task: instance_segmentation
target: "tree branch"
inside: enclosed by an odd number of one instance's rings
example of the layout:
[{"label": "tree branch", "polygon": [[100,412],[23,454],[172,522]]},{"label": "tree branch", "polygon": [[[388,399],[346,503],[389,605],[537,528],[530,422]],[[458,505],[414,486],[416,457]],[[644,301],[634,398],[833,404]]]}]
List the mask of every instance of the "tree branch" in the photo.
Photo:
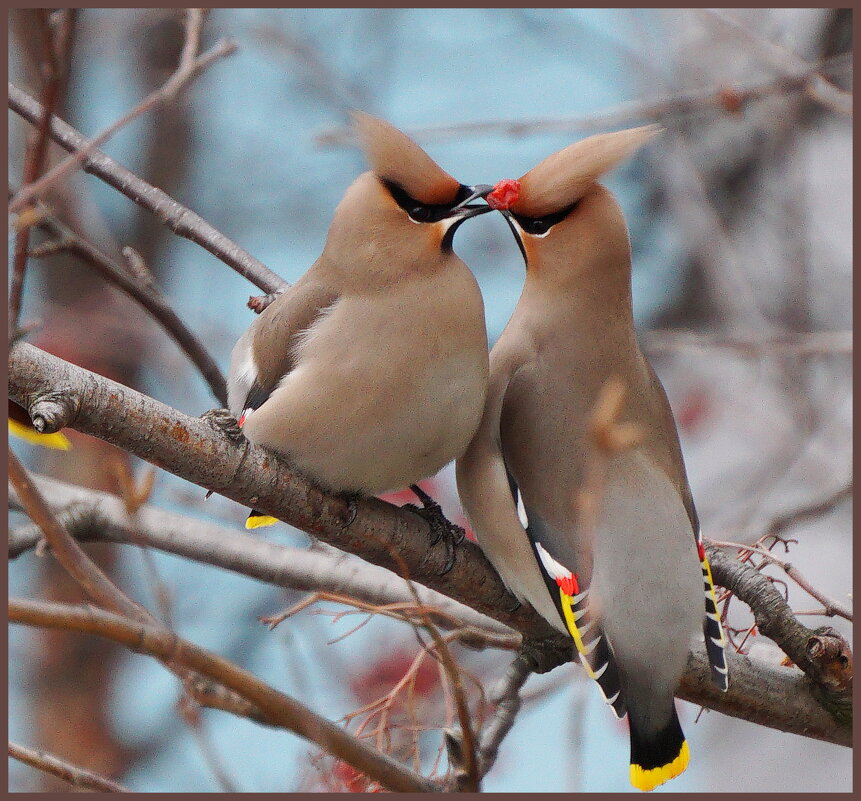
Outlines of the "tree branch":
[{"label": "tree branch", "polygon": [[98,774],[71,764],[51,754],[41,751],[33,750],[9,741],[8,746],[8,752],[9,756],[39,770],[56,776],[66,781],[73,786],[100,792],[130,792],[127,788]]},{"label": "tree branch", "polygon": [[[814,631],[799,622],[781,594],[763,574],[750,565],[731,558],[717,547],[708,546],[708,556],[716,583],[728,589],[751,608],[760,633],[773,640],[806,675],[811,682],[814,693],[843,726],[851,723],[852,653],[847,642],[829,627]],[[815,639],[825,634],[840,641],[840,648],[820,648]]]},{"label": "tree branch", "polygon": [[[175,233],[201,246],[268,294],[286,287],[286,282],[192,211],[178,203],[164,192],[151,185],[100,151],[96,149],[82,160],[82,168],[116,189],[131,200],[154,214]],[[89,141],[76,130],[56,116],[52,116],[49,132],[52,139],[69,152],[78,152],[88,147]],[[15,113],[36,125],[43,112],[42,107],[33,97],[9,83],[9,106]]]},{"label": "tree branch", "polygon": [[495,708],[494,717],[482,729],[480,738],[479,753],[482,776],[486,775],[492,768],[495,763],[500,745],[513,726],[521,705],[520,692],[530,674],[527,663],[518,656],[510,664],[505,675],[491,694],[490,701]]},{"label": "tree branch", "polygon": [[[721,10],[704,8],[696,10],[707,19],[745,43],[763,60],[780,71],[787,77],[792,77],[811,67],[806,61],[787,49],[755,34],[750,29]],[[803,88],[810,97],[832,110],[852,118],[852,93],[841,89],[822,76],[818,70],[808,76]]]},{"label": "tree branch", "polygon": [[653,330],[645,333],[643,340],[644,349],[649,353],[674,352],[681,350],[698,350],[717,349],[734,351],[744,356],[757,357],[782,355],[787,353],[802,356],[853,355],[852,331],[800,333],[790,332],[770,335],[738,337],[681,330]]},{"label": "tree branch", "polygon": [[144,308],[164,329],[197,368],[222,407],[227,405],[226,382],[216,362],[200,341],[178,316],[154,282],[153,276],[144,265],[144,271],[130,269],[109,257],[58,219],[41,203],[36,207],[36,226],[55,240],[30,252],[31,257],[44,258],[56,252],[65,251],[75,255],[98,272],[103,278],[119,288]]},{"label": "tree branch", "polygon": [[[61,91],[68,68],[72,34],[77,10],[66,9],[59,12],[62,16],[55,36],[48,21],[46,10],[39,10],[44,28],[46,57],[44,62],[45,80],[42,99],[42,110],[31,138],[26,149],[22,179],[25,184],[35,181],[42,169],[47,151],[50,118],[60,99]],[[17,328],[23,297],[24,281],[27,264],[30,233],[28,227],[19,227],[15,234],[12,275],[9,291],[9,327],[11,332]]]},{"label": "tree branch", "polygon": [[[725,112],[736,112],[749,102],[771,96],[791,92],[804,91],[819,72],[833,66],[844,68],[847,60],[844,56],[837,56],[817,65],[808,65],[792,74],[744,85],[707,87],[643,101],[627,101],[609,109],[581,116],[528,118],[519,120],[498,120],[429,126],[404,130],[413,138],[423,142],[462,139],[469,136],[487,136],[502,135],[519,138],[555,132],[574,132],[595,133],[633,123],[660,122],[668,117],[700,111],[714,110]],[[322,147],[340,147],[356,143],[355,134],[349,127],[338,127],[322,131],[314,137],[315,144]]]},{"label": "tree branch", "polygon": [[[152,548],[247,576],[277,587],[347,596],[374,607],[411,603],[414,599],[402,579],[383,569],[322,543],[315,543],[311,549],[290,548],[224,526],[186,517],[149,505],[141,506],[133,529],[128,526],[122,501],[115,496],[34,474],[32,479],[71,534],[79,541],[113,542]],[[516,633],[499,622],[445,596],[421,586],[415,586],[421,605],[428,610],[434,624],[444,628],[468,627],[479,635],[484,632],[498,638],[516,637]],[[9,557],[14,558],[37,545],[42,535],[37,525],[25,525],[9,532]],[[9,497],[14,503],[17,499],[13,490]]]},{"label": "tree branch", "polygon": [[138,117],[171,100],[214,62],[235,52],[237,48],[235,41],[223,39],[203,55],[196,55],[203,18],[202,9],[187,9],[186,36],[179,64],[175,71],[162,86],[152,92],[137,105],[80,149],[56,165],[38,180],[26,183],[10,203],[9,213],[17,213],[31,201],[44,193],[49,186],[78,166],[116,133]]},{"label": "tree branch", "polygon": [[[404,561],[412,579],[447,595],[514,628],[531,638],[557,644],[564,638],[526,604],[514,610],[514,600],[479,549],[468,541],[459,546],[453,569],[440,576],[446,558],[443,549],[429,549],[427,524],[415,515],[374,498],[359,501],[353,521],[347,499],[327,495],[310,484],[273,454],[250,444],[235,445],[203,420],[189,417],[117,383],[74,366],[22,342],[12,349],[9,365],[10,397],[29,411],[35,425],[46,432],[64,424],[103,439],[192,482],[288,522],[341,549],[389,569],[397,569],[390,552],[393,548]],[[776,728],[848,745],[852,732],[837,725],[819,705],[802,676],[785,667],[774,674],[766,664],[747,662],[734,673],[731,659],[731,686],[727,694],[705,687],[698,677],[709,675],[708,662],[701,648],[690,664],[680,696],[730,714]],[[763,681],[767,681],[773,693],[762,697]]]},{"label": "tree branch", "polygon": [[29,516],[43,532],[57,560],[90,598],[108,609],[138,620],[152,620],[151,615],[141,606],[125,595],[89,557],[55,517],[42,496],[33,484],[27,472],[10,449],[8,453],[9,480],[15,489],[18,498]]},{"label": "tree branch", "polygon": [[439,789],[436,784],[414,773],[387,756],[369,747],[336,725],[319,716],[289,696],[274,689],[249,672],[221,657],[180,638],[165,629],[130,620],[93,607],[15,599],[9,599],[9,618],[12,622],[33,626],[92,634],[121,644],[135,651],[152,656],[165,663],[177,663],[188,669],[209,677],[251,701],[263,711],[267,723],[288,729],[335,755],[376,780],[390,790],[402,792],[425,792]]}]

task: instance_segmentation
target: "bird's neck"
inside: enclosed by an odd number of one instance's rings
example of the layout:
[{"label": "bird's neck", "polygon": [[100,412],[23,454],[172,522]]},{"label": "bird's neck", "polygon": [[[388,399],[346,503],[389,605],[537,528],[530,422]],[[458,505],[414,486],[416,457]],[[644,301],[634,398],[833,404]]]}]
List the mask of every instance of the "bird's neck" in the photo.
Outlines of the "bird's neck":
[{"label": "bird's neck", "polygon": [[535,312],[535,323],[550,325],[558,332],[563,331],[586,342],[598,339],[611,340],[618,344],[634,342],[634,325],[630,276],[630,269],[605,270],[599,279],[592,274],[587,274],[560,281],[539,270],[528,272],[520,305]]}]

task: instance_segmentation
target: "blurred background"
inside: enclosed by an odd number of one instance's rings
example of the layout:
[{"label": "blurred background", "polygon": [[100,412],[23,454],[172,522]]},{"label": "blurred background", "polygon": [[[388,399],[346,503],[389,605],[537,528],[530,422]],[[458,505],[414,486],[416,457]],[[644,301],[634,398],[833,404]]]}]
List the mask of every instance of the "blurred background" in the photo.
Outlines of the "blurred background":
[{"label": "blurred background", "polygon": [[[851,112],[852,12],[844,9],[606,10],[217,9],[206,15],[202,48],[227,35],[238,42],[237,53],[212,65],[174,101],[140,117],[111,138],[104,151],[196,212],[292,283],[319,255],[335,205],[365,164],[343,130],[351,108],[377,113],[412,135],[442,166],[466,184],[519,176],[549,154],[590,133],[660,120],[667,133],[607,180],[626,212],[632,237],[635,311],[642,339],[674,407],[704,534],[720,541],[755,542],[778,517],[826,500],[825,509],[792,525],[790,559],[818,589],[845,602],[851,592]],[[197,725],[181,714],[179,682],[154,661],[85,639],[10,629],[10,737],[120,779],[136,792],[364,790],[361,779],[315,754],[304,740],[208,710]],[[404,675],[418,649],[409,626],[379,617],[335,644],[327,644],[356,625],[355,616],[334,622],[317,604],[270,632],[256,620],[303,597],[186,560],[126,547],[90,547],[121,586],[154,610],[158,576],[181,636],[228,656],[334,721],[385,693]],[[174,342],[137,306],[67,254],[30,262],[22,321],[40,321],[29,341],[196,416],[218,404]],[[129,244],[140,253],[184,321],[204,340],[225,371],[232,344],[253,319],[245,300],[260,290],[106,185],[79,172],[56,186],[47,198],[59,218],[112,256]],[[527,702],[483,787],[489,791],[627,791],[627,728],[614,720],[577,669],[570,664],[526,684]],[[70,68],[57,113],[86,135],[95,135],[163,83],[175,69],[183,40],[183,14],[175,9],[82,9],[74,17]],[[851,751],[679,704],[693,758],[687,773],[664,788],[673,791],[848,791],[851,787]],[[516,303],[524,277],[521,256],[501,217],[488,214],[459,229],[454,248],[473,269],[484,293],[490,342],[498,337]],[[120,452],[72,431],[74,450],[65,454],[13,443],[32,469],[91,487],[115,490]],[[152,503],[240,528],[247,511],[160,471]],[[10,12],[10,80],[40,97],[41,22],[33,10]],[[78,600],[77,591],[51,561],[27,552],[9,564],[10,590],[18,595]],[[427,726],[442,726],[442,691],[436,670],[421,668],[416,688],[418,714]],[[490,688],[505,669],[507,655],[455,649],[460,663]],[[777,647],[747,631],[752,622],[738,601],[730,611],[742,649],[779,662]],[[10,791],[65,790],[69,787],[10,760]],[[10,112],[10,187],[20,187],[27,126]],[[461,521],[450,468],[425,485]],[[287,544],[307,546],[307,536],[282,524],[258,535]],[[427,770],[438,756],[439,731],[421,734],[420,754]],[[792,608],[815,611],[817,602],[790,584]],[[849,623],[810,616],[806,625],[832,624],[848,636]]]}]

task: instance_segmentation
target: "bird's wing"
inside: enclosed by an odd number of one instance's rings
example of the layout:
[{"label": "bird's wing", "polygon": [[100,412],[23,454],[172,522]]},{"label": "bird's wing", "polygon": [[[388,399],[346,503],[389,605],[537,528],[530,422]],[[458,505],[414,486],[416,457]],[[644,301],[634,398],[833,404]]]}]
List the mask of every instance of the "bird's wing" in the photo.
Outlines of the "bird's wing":
[{"label": "bird's wing", "polygon": [[478,429],[465,453],[457,460],[456,469],[458,490],[465,510],[483,551],[507,586],[520,600],[530,603],[543,617],[562,631],[566,630],[545,587],[544,580],[530,540],[518,516],[517,506],[510,487],[500,439],[500,417],[506,389],[511,378],[526,356],[517,350],[504,348],[501,340],[492,351],[489,388],[482,420]]},{"label": "bird's wing", "polygon": [[605,701],[612,709],[617,718],[622,718],[626,713],[625,701],[621,689],[621,682],[612,647],[599,621],[589,615],[589,590],[582,573],[578,573],[572,547],[563,544],[562,538],[546,525],[537,512],[519,500],[519,491],[512,476],[510,482],[523,518],[535,558],[540,567],[546,587],[575,644],[579,659],[588,676],[596,682]]},{"label": "bird's wing", "polygon": [[[618,717],[626,714],[618,673],[610,645],[599,624],[589,620],[586,607],[587,593],[578,586],[570,549],[557,547],[557,539],[535,511],[523,502],[516,481],[506,466],[502,449],[500,424],[507,391],[512,378],[529,355],[513,350],[500,352],[498,342],[491,356],[491,375],[484,415],[478,431],[464,456],[457,463],[458,490],[482,549],[506,584],[518,598],[528,602],[549,622],[572,636],[582,664]],[[560,559],[573,564],[566,567]]]},{"label": "bird's wing", "polygon": [[715,589],[710,567],[702,541],[701,531],[698,526],[696,530],[696,539],[697,549],[701,564],[704,588],[706,614],[704,618],[703,630],[705,643],[711,667],[711,676],[713,683],[723,691],[728,691],[728,667],[726,657],[727,642],[717,605]]},{"label": "bird's wing", "polygon": [[701,564],[705,599],[705,613],[703,627],[705,644],[710,662],[712,680],[723,691],[728,690],[728,670],[726,656],[727,643],[717,606],[717,601],[711,571],[702,541],[702,534],[700,524],[687,477],[673,413],[665,391],[651,364],[643,356],[643,362],[651,380],[654,405],[652,412],[654,416],[653,423],[665,435],[657,440],[666,443],[669,452],[657,461],[668,463],[668,474],[680,495],[691,526]]},{"label": "bird's wing", "polygon": [[317,279],[311,270],[270,304],[252,324],[235,346],[232,354],[228,380],[229,407],[242,424],[246,417],[266,401],[282,379],[295,367],[295,351],[302,337],[313,325],[322,313],[338,301],[340,296],[336,290]]}]

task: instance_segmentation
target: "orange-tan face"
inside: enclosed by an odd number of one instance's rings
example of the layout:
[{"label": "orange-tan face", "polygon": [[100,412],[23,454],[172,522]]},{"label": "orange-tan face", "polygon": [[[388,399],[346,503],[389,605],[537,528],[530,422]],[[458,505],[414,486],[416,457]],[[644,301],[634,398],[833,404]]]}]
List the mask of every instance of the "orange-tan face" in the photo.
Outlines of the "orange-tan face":
[{"label": "orange-tan face", "polygon": [[626,260],[628,246],[627,231],[621,210],[610,192],[597,182],[603,175],[625,160],[660,131],[659,126],[644,126],[590,137],[550,155],[518,179],[504,179],[496,184],[486,197],[487,203],[503,214],[517,241],[531,275],[538,269],[560,273],[569,272],[575,262],[583,270],[599,261]]},{"label": "orange-tan face", "polygon": [[578,189],[576,193],[562,194],[555,207],[542,198],[544,213],[533,215],[526,211],[535,207],[528,183],[523,180],[505,179],[497,183],[486,199],[488,204],[503,214],[522,253],[528,273],[534,277],[540,273],[555,283],[577,281],[600,262],[626,262],[629,252],[627,229],[621,209],[612,194],[601,184],[594,182]]},{"label": "orange-tan face", "polygon": [[384,120],[357,111],[353,116],[357,134],[372,170],[360,177],[348,191],[337,212],[333,228],[339,228],[341,237],[347,234],[345,220],[349,220],[354,240],[383,247],[391,258],[431,256],[450,249],[455,230],[466,219],[492,210],[485,204],[471,202],[483,197],[492,187],[484,187],[480,190],[462,184],[440,167],[413,140]]}]

